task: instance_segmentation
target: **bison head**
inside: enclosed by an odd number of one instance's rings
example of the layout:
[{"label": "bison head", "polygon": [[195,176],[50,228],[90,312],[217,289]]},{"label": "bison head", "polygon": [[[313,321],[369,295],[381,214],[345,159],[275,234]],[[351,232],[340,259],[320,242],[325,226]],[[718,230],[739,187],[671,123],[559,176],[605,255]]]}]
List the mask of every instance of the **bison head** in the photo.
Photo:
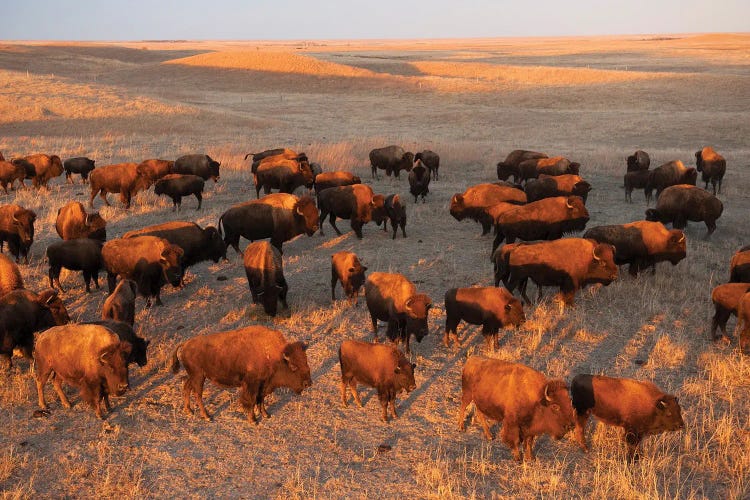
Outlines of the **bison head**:
[{"label": "bison head", "polygon": [[209,160],[209,172],[210,178],[214,179],[215,184],[219,180],[220,176],[219,170],[220,164],[221,163],[213,160]]},{"label": "bison head", "polygon": [[645,217],[647,221],[656,222],[669,222],[665,220],[662,220],[662,215],[659,210],[655,209],[647,209],[645,212]]},{"label": "bison head", "polygon": [[686,170],[682,176],[680,184],[685,184],[696,185],[698,175],[698,171],[694,168],[691,167]]},{"label": "bison head", "polygon": [[558,440],[564,437],[566,433],[574,428],[575,422],[575,414],[570,397],[567,386],[563,380],[551,380],[544,385],[539,396],[539,405],[534,413],[531,427],[535,429],[538,433],[548,433]]},{"label": "bison head", "polygon": [[[370,203],[370,218],[376,225],[380,225],[383,221],[387,219],[387,214],[385,210],[385,197],[380,194],[374,194]],[[394,197],[394,203],[398,200]]]},{"label": "bison head", "polygon": [[312,170],[310,165],[307,161],[303,161],[298,163],[298,172],[303,176],[304,182],[305,187],[309,189],[313,187],[315,177]]},{"label": "bison head", "polygon": [[131,344],[127,342],[120,342],[104,349],[98,353],[98,358],[101,370],[100,374],[106,381],[109,393],[119,396],[123,395],[129,386],[127,359],[131,352],[132,348]]},{"label": "bison head", "polygon": [[506,289],[502,288],[505,293],[504,293],[506,301],[502,308],[501,317],[504,326],[511,326],[515,327],[519,326],[525,322],[525,315],[521,301],[516,298],[510,293]]},{"label": "bison head", "polygon": [[202,231],[206,242],[206,248],[209,257],[215,262],[219,262],[219,260],[228,260],[226,256],[227,247],[216,228],[212,226],[208,226]]},{"label": "bison head", "polygon": [[134,195],[141,191],[145,191],[145,190],[149,189],[152,184],[152,180],[149,174],[143,173],[145,174],[138,173],[135,178],[133,185],[132,195]]},{"label": "bison head", "polygon": [[569,230],[581,230],[585,228],[585,226],[589,219],[589,214],[585,206],[582,198],[578,196],[569,196],[565,201],[566,215],[566,219],[570,221],[577,221]]},{"label": "bison head", "polygon": [[85,215],[84,224],[86,228],[88,238],[106,241],[106,221],[100,215],[99,212]]},{"label": "bison head", "polygon": [[665,252],[668,256],[669,261],[674,265],[678,264],[683,259],[686,257],[686,238],[683,230],[673,229],[669,231],[667,239]]},{"label": "bison head", "polygon": [[255,294],[261,300],[265,313],[271,317],[275,317],[277,313],[279,296],[283,288],[275,283],[271,285],[263,288],[256,289]]},{"label": "bison head", "polygon": [[588,270],[584,282],[587,283],[599,283],[608,285],[618,277],[618,268],[615,262],[615,247],[609,244],[603,243],[597,243],[593,248]]},{"label": "bison head", "polygon": [[310,236],[314,235],[319,228],[319,214],[313,200],[310,196],[302,196],[295,205],[294,209],[294,215],[297,227],[303,230],[303,232]]},{"label": "bison head", "polygon": [[464,213],[465,209],[465,205],[464,198],[462,194],[456,193],[451,199],[450,209],[450,213],[456,220],[460,221],[464,219],[465,217]]},{"label": "bison head", "polygon": [[56,325],[60,326],[70,322],[70,318],[66,309],[56,290],[52,289],[46,289],[38,294],[36,302],[42,309],[47,311],[49,315],[45,322],[49,324],[50,327]]},{"label": "bison head", "polygon": [[420,342],[428,333],[428,314],[432,304],[430,297],[424,294],[415,294],[405,301],[404,307],[406,314],[406,328],[408,334],[414,334],[417,341]]},{"label": "bison head", "polygon": [[23,245],[27,248],[33,243],[34,233],[34,223],[36,219],[36,214],[32,210],[22,209],[16,211],[13,215],[12,223]]},{"label": "bison head", "polygon": [[587,199],[587,195],[592,189],[590,183],[583,181],[579,181],[573,186],[572,193],[574,195],[581,197],[585,205]]},{"label": "bison head", "polygon": [[647,434],[656,434],[664,432],[680,430],[685,426],[681,414],[681,410],[677,398],[672,395],[664,395],[656,400],[653,410],[653,418],[649,423]]},{"label": "bison head", "polygon": [[58,176],[62,174],[64,170],[63,165],[61,158],[57,155],[52,155],[50,158],[50,167],[48,170],[49,175],[54,177]]},{"label": "bison head", "polygon": [[154,193],[158,196],[164,194],[165,190],[165,185],[166,187],[167,182],[163,180],[160,180],[155,183],[154,188]]},{"label": "bison head", "polygon": [[407,171],[409,171],[412,169],[414,162],[414,154],[411,152],[405,152],[401,159],[402,168]]},{"label": "bison head", "polygon": [[397,357],[399,357],[397,366],[394,369],[394,385],[397,393],[403,390],[408,393],[416,388],[416,384],[414,376],[414,370],[417,364],[411,363],[399,352]]},{"label": "bison head", "polygon": [[179,287],[182,281],[183,273],[182,260],[184,253],[182,248],[174,244],[170,244],[163,249],[160,256],[160,264],[164,278],[169,283],[174,287]]},{"label": "bison head", "polygon": [[287,387],[299,394],[305,389],[312,385],[311,373],[306,354],[307,345],[301,342],[294,342],[286,345],[283,350],[281,359],[276,365],[268,385],[272,389],[278,387]]}]

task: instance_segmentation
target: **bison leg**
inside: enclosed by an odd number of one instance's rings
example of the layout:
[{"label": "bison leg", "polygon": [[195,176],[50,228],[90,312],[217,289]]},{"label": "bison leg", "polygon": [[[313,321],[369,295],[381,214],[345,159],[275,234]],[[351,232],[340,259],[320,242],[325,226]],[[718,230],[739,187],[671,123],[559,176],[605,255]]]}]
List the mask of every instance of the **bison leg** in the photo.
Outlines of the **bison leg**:
[{"label": "bison leg", "polygon": [[131,205],[131,201],[132,195],[130,191],[128,190],[124,190],[120,195],[121,202],[124,204],[124,209],[129,209]]},{"label": "bison leg", "polygon": [[91,271],[85,270],[83,272],[83,276],[85,284],[85,288],[87,293],[91,293],[90,284],[92,278]]},{"label": "bison leg", "polygon": [[466,429],[465,424],[466,409],[473,399],[473,396],[470,391],[463,389],[462,394],[461,404],[459,409],[458,422],[458,427],[461,432],[465,432]]},{"label": "bison leg", "polygon": [[445,334],[443,340],[445,347],[450,347],[451,332],[456,344],[460,346],[460,342],[457,333],[457,328],[460,323],[460,318],[455,317],[451,314],[446,314]]},{"label": "bison leg", "polygon": [[[721,338],[728,340],[726,329],[726,325],[731,315],[732,311],[723,307],[723,306],[716,304],[715,309],[715,313],[712,319],[711,332],[711,338],[715,341]],[[717,337],[716,332],[717,327],[720,328],[723,334],[722,337]]]},{"label": "bison leg", "polygon": [[534,461],[536,457],[533,452],[533,445],[535,440],[535,436],[525,436],[522,440],[524,447],[524,458],[530,461]]},{"label": "bison leg", "polygon": [[349,388],[353,395],[355,401],[360,408],[364,407],[363,406],[359,395],[357,389],[357,383],[356,379],[352,378],[349,382]]},{"label": "bison leg", "polygon": [[379,392],[378,396],[382,409],[382,420],[387,423],[388,421],[388,413],[387,413],[389,402],[389,397],[387,392]]},{"label": "bison leg", "polygon": [[494,255],[494,254],[496,250],[503,242],[505,238],[505,236],[501,229],[497,226],[496,229],[497,233],[493,241],[492,250],[491,254]]},{"label": "bison leg", "polygon": [[192,391],[193,384],[190,375],[185,380],[183,386],[183,407],[186,414],[192,414],[192,411],[190,403],[190,395]]},{"label": "bison leg", "polygon": [[373,342],[377,342],[378,340],[378,332],[377,334],[378,328],[377,319],[374,314],[371,313],[371,319],[373,332],[374,336],[373,338]]},{"label": "bison leg", "polygon": [[403,237],[405,238],[407,237],[405,232],[405,228],[406,222],[404,221],[403,220],[400,224],[400,225],[402,232]]},{"label": "bison leg", "polygon": [[108,290],[109,294],[112,294],[116,286],[116,283],[117,275],[112,273],[108,271],[107,277],[108,283]]},{"label": "bison leg", "polygon": [[393,418],[396,419],[400,417],[397,413],[395,403],[395,393],[394,395],[393,393],[389,395],[389,401]]},{"label": "bison leg", "polygon": [[[332,301],[333,303],[336,299],[335,292],[335,287],[338,281],[338,276],[334,268],[331,272],[332,273],[331,280],[331,292]],[[343,287],[343,282],[342,285]]]},{"label": "bison leg", "polygon": [[373,180],[374,179],[378,179],[377,173],[377,169],[375,166],[371,166],[371,171]]},{"label": "bison leg", "polygon": [[93,279],[95,285],[97,289],[100,289],[100,286],[98,280],[99,271],[98,269],[96,270],[91,272],[90,275]]},{"label": "bison leg", "polygon": [[590,415],[590,411],[587,411],[581,414],[579,413],[576,414],[576,418],[574,434],[576,440],[579,446],[585,453],[588,449],[585,438],[585,431],[586,425]]},{"label": "bison leg", "polygon": [[348,407],[348,395],[347,391],[348,383],[345,377],[342,372],[342,376],[340,384],[340,391],[342,403],[344,407]]},{"label": "bison leg", "polygon": [[[201,417],[205,420],[210,421],[211,417],[206,410],[203,399],[203,391],[205,380],[204,375],[199,377],[195,377],[192,381],[192,390],[196,397],[197,402]],[[189,407],[189,399],[188,401],[188,409]],[[187,394],[189,398],[189,391]]]},{"label": "bison leg", "polygon": [[[398,225],[398,223],[392,219],[391,218],[392,232],[392,239],[394,239],[395,241]],[[386,224],[386,223],[384,220],[384,228]]]},{"label": "bison leg", "polygon": [[[342,234],[335,224],[336,216],[334,213],[330,213],[329,220],[330,225],[334,228],[335,232],[340,236]],[[321,225],[322,227],[322,222]]]},{"label": "bison leg", "polygon": [[494,437],[491,432],[489,424],[486,417],[483,412],[480,411],[478,407],[475,410],[475,414],[481,425],[483,429],[484,434],[487,440],[490,441],[494,439]]},{"label": "bison leg", "polygon": [[197,210],[201,210],[202,202],[202,194],[199,192],[197,192],[193,194],[195,195],[195,196],[198,201],[198,207],[195,209]]},{"label": "bison leg", "polygon": [[521,441],[519,429],[517,423],[509,423],[507,420],[503,422],[501,433],[501,438],[504,443],[509,446],[516,462],[522,462],[522,456],[519,447]]},{"label": "bison leg", "polygon": [[279,292],[279,298],[282,304],[282,305],[285,309],[289,309],[289,307],[287,301],[288,285],[285,279],[282,279],[281,283],[280,284],[281,289]]},{"label": "bison leg", "polygon": [[715,219],[706,219],[705,223],[707,227],[707,232],[704,238],[705,239],[709,239],[712,234],[715,230],[717,226],[716,225]]},{"label": "bison leg", "polygon": [[629,462],[631,463],[639,460],[640,458],[639,445],[642,439],[642,435],[634,431],[626,429],[624,438],[626,442],[627,456]]},{"label": "bison leg", "polygon": [[44,386],[48,380],[52,372],[51,368],[45,363],[37,361],[35,368],[37,372],[36,375],[36,383],[38,399],[38,403],[40,407],[45,410],[48,408],[44,397]]},{"label": "bison leg", "polygon": [[357,220],[354,216],[352,216],[351,223],[351,227],[352,229],[355,233],[358,239],[362,239],[363,238],[362,229],[363,225],[361,221]]},{"label": "bison leg", "polygon": [[[104,201],[106,205],[107,206],[111,206],[110,202],[108,201],[107,196],[108,192],[103,189],[102,189],[99,194],[100,196]],[[93,207],[93,202],[92,202],[91,206]],[[93,196],[92,195],[92,199],[93,201]]]}]

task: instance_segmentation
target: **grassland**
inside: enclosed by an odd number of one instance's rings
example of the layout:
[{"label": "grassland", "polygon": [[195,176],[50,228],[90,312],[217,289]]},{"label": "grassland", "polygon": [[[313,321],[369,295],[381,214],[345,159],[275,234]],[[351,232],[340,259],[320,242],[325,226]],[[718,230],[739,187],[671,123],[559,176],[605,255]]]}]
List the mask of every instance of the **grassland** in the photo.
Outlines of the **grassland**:
[{"label": "grassland", "polygon": [[[199,264],[188,273],[183,290],[165,289],[163,308],[145,309],[138,299],[137,328],[152,341],[148,366],[131,369],[131,392],[116,400],[113,413],[102,423],[72,394],[73,410],[62,409],[50,389],[52,415],[37,419],[33,377],[25,359],[0,378],[0,490],[4,498],[122,496],[333,498],[365,497],[746,498],[750,495],[750,363],[731,346],[713,345],[708,339],[711,287],[727,281],[729,256],[749,239],[750,35],[678,35],[622,38],[331,42],[148,42],[125,44],[3,44],[0,48],[0,149],[6,157],[40,152],[96,158],[97,165],[204,151],[222,163],[222,181],[208,188],[200,213],[188,199],[179,213],[171,212],[171,202],[150,192],[139,195],[128,213],[117,205],[101,209],[112,237],[156,222],[185,219],[212,225],[229,205],[255,197],[244,154],[282,145],[305,151],[328,170],[345,169],[360,175],[376,192],[409,194],[406,179],[370,181],[367,154],[371,148],[397,142],[412,151],[430,148],[442,155],[441,180],[432,184],[427,204],[408,205],[407,239],[393,239],[370,224],[360,242],[352,234],[303,237],[285,246],[284,262],[292,310],[272,320],[251,304],[240,257],[229,251],[230,262]],[[627,466],[619,431],[602,425],[589,426],[592,452],[584,456],[572,441],[539,440],[536,463],[516,465],[502,442],[485,442],[477,425],[459,434],[456,423],[463,359],[482,350],[479,329],[463,326],[464,348],[442,347],[443,294],[449,287],[491,284],[490,241],[472,222],[458,223],[447,214],[450,197],[471,184],[494,180],[494,164],[514,148],[540,149],[582,162],[582,173],[595,187],[589,196],[590,226],[642,219],[646,201],[625,204],[621,178],[626,156],[639,147],[649,152],[654,166],[676,158],[693,166],[693,152],[710,143],[727,158],[723,215],[711,240],[703,240],[704,225],[688,226],[688,258],[676,266],[660,265],[655,276],[623,277],[608,287],[582,291],[574,309],[563,310],[551,296],[526,311],[528,320],[520,330],[505,332],[495,356],[528,364],[553,376],[569,378],[581,371],[647,379],[680,397],[686,431],[647,439],[643,461]],[[377,401],[369,390],[363,409],[340,407],[336,350],[343,338],[371,339],[367,308],[329,300],[330,253],[341,250],[355,251],[371,270],[403,272],[434,300],[429,337],[416,346],[417,390],[400,400],[401,419],[387,425],[378,420]],[[234,392],[207,385],[206,402],[215,419],[209,424],[181,412],[181,379],[164,368],[173,348],[191,336],[256,323],[267,324],[308,343],[314,385],[301,396],[278,392],[269,407],[272,417],[255,426],[247,424]],[[70,199],[87,200],[87,187],[57,180],[46,191],[21,190],[3,198],[39,213],[31,264],[21,269],[29,289],[47,287],[44,249],[58,237],[52,230],[57,209]],[[97,319],[106,292],[85,293],[78,273],[63,273],[64,300],[74,320]]]}]

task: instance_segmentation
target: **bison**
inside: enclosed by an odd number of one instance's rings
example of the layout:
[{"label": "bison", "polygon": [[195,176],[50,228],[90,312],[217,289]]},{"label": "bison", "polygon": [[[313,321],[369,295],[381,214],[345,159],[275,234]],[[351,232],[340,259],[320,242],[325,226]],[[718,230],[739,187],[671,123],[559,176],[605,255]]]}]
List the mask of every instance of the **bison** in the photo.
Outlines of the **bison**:
[{"label": "bison", "polygon": [[[458,421],[460,431],[465,431],[465,414],[467,406],[473,402],[476,409],[476,415],[483,428],[486,439],[493,440],[487,418],[503,423],[500,438],[510,448],[515,460],[519,463],[523,458],[534,461],[533,446],[536,436],[548,434],[559,440],[574,427],[575,416],[567,386],[563,380],[550,380],[541,373],[525,365],[470,355],[462,369],[462,395]],[[526,450],[522,456],[521,445]]]},{"label": "bison", "polygon": [[420,160],[417,160],[413,168],[409,173],[408,179],[410,187],[410,193],[415,197],[415,203],[417,203],[417,198],[421,195],[423,203],[426,201],[426,196],[429,192],[429,186],[431,178],[431,173]]},{"label": "bison", "polygon": [[86,212],[85,207],[79,202],[72,201],[67,204],[58,210],[55,226],[56,231],[63,240],[70,240],[80,238],[88,238],[106,241],[106,222],[98,212],[90,214]]},{"label": "bison", "polygon": [[430,150],[424,150],[414,155],[414,162],[420,161],[428,168],[431,175],[435,181],[439,181],[439,174],[440,158],[438,154]]},{"label": "bison", "polygon": [[165,195],[171,198],[173,202],[173,211],[181,209],[181,201],[183,196],[187,196],[194,195],[199,203],[196,210],[200,210],[202,205],[202,193],[204,188],[205,182],[201,177],[194,175],[172,174],[168,174],[157,180],[154,186],[154,191],[156,195]]},{"label": "bison", "polygon": [[585,429],[588,418],[592,414],[606,424],[623,427],[625,431],[624,439],[627,447],[627,457],[629,461],[638,460],[640,454],[638,450],[639,444],[645,436],[683,429],[684,425],[678,400],[675,396],[663,393],[654,383],[624,378],[617,378],[600,375],[580,374],[573,378],[571,385],[572,402],[576,413],[575,436],[581,448],[586,452]]},{"label": "bison", "polygon": [[732,256],[730,263],[730,277],[729,282],[739,282],[750,283],[750,248],[741,249]]},{"label": "bison", "polygon": [[98,168],[91,172],[90,177],[91,192],[89,206],[93,208],[93,201],[98,193],[108,207],[110,204],[107,197],[107,193],[119,193],[121,201],[126,209],[130,208],[132,198],[139,192],[148,189],[152,183],[150,178],[145,174],[138,171],[138,164],[134,163],[119,163]]},{"label": "bison", "polygon": [[529,159],[522,161],[518,166],[520,182],[526,182],[530,179],[536,178],[541,174],[545,174],[553,176],[568,174],[579,175],[580,164],[575,162],[571,162],[567,159],[558,155],[558,157]]},{"label": "bison", "polygon": [[136,283],[129,279],[120,279],[113,292],[108,296],[103,305],[101,316],[102,320],[112,320],[129,324],[132,328],[135,318],[135,305],[137,289]]},{"label": "bison", "polygon": [[637,150],[633,155],[628,156],[626,161],[627,165],[627,172],[646,171],[650,168],[650,158],[647,152],[641,150]]},{"label": "bison", "polygon": [[10,252],[15,258],[18,264],[21,257],[24,257],[25,263],[29,264],[29,251],[34,239],[34,223],[36,219],[36,213],[14,204],[0,205],[0,253],[3,249],[3,244],[7,241]]},{"label": "bison", "polygon": [[484,235],[488,234],[494,220],[487,212],[488,208],[503,202],[521,205],[527,203],[527,195],[522,191],[508,186],[492,184],[479,184],[468,188],[461,194],[455,193],[451,200],[450,213],[456,220],[461,221],[466,218],[474,220],[482,225]]},{"label": "bison", "polygon": [[721,188],[722,182],[726,169],[726,162],[723,156],[718,153],[711,147],[705,147],[695,153],[697,171],[702,173],[702,179],[705,184],[705,188],[707,191],[709,182],[713,185],[713,194],[717,195],[717,184],[718,186],[718,192],[721,193]]},{"label": "bison", "polygon": [[410,392],[416,388],[414,373],[415,364],[411,364],[404,355],[395,346],[376,344],[354,340],[344,340],[339,347],[339,358],[341,373],[341,396],[344,407],[348,407],[348,390],[352,393],[355,401],[360,408],[363,406],[357,391],[357,383],[376,388],[382,409],[382,420],[388,423],[388,408],[390,407],[393,418],[398,418],[395,407],[396,396],[403,391]]},{"label": "bison", "polygon": [[393,231],[392,239],[396,238],[397,227],[400,227],[404,238],[406,238],[405,229],[407,218],[405,206],[400,202],[400,198],[398,194],[390,194],[384,200],[384,209],[386,217],[382,220],[383,226],[383,230],[387,232],[387,222],[390,221]]},{"label": "bison", "polygon": [[508,154],[505,160],[497,163],[497,175],[499,180],[505,181],[512,175],[514,178],[514,182],[518,182],[521,177],[519,167],[520,163],[526,160],[534,160],[548,157],[546,154],[538,152],[525,150],[514,150]]},{"label": "bison", "polygon": [[19,269],[17,265],[3,254],[0,254],[0,297],[14,290],[20,289],[24,289],[24,283]]},{"label": "bison", "polygon": [[59,156],[55,155],[37,154],[24,157],[26,161],[33,165],[35,174],[31,177],[33,186],[38,188],[42,186],[47,187],[49,180],[62,174],[64,170],[62,162]]},{"label": "bison", "polygon": [[66,182],[73,183],[72,174],[80,174],[83,183],[86,184],[90,173],[95,169],[95,160],[92,160],[86,157],[74,157],[76,158],[71,158],[64,161],[63,166],[66,178]]},{"label": "bison", "polygon": [[716,221],[721,215],[723,211],[723,205],[720,200],[708,192],[696,186],[685,184],[667,187],[658,198],[656,208],[646,210],[646,220],[661,222],[665,224],[671,223],[675,229],[684,229],[689,221],[699,222],[703,221],[707,227],[706,239],[716,230]]},{"label": "bison", "polygon": [[97,289],[99,289],[98,277],[99,271],[103,268],[102,253],[103,241],[86,238],[78,238],[78,239],[58,241],[50,244],[46,251],[49,267],[48,273],[50,288],[54,288],[54,282],[61,291],[65,291],[60,283],[59,277],[62,268],[82,271],[87,294],[91,292],[90,285],[92,278]]},{"label": "bison", "polygon": [[25,169],[21,166],[10,162],[0,161],[0,183],[6,195],[8,194],[8,185],[12,189],[14,189],[14,184],[17,180],[21,186],[25,188],[24,181],[26,174]]},{"label": "bison", "polygon": [[181,284],[183,274],[182,259],[184,252],[180,247],[172,244],[165,239],[153,236],[139,236],[130,238],[118,238],[105,243],[102,249],[102,256],[108,275],[108,287],[111,294],[114,290],[117,276],[135,281],[140,294],[147,298],[147,307],[151,305],[151,300],[154,296],[156,305],[162,305],[160,298],[160,291],[163,285],[168,282],[176,288]]},{"label": "bison", "polygon": [[373,328],[374,338],[377,342],[377,320],[388,322],[386,337],[394,343],[404,342],[406,353],[410,353],[410,338],[413,333],[418,343],[428,334],[428,314],[432,304],[430,297],[424,294],[418,294],[415,285],[401,274],[376,272],[368,277],[365,283],[365,297]]},{"label": "bison", "polygon": [[587,200],[587,196],[592,188],[590,184],[577,175],[567,174],[556,176],[550,176],[546,174],[542,174],[536,179],[528,181],[525,188],[528,202],[538,201],[545,198],[574,195],[582,198],[585,204]]},{"label": "bison", "polygon": [[482,325],[482,334],[485,338],[488,350],[495,351],[499,329],[510,326],[517,327],[525,321],[524,311],[520,301],[504,288],[486,287],[473,287],[469,288],[454,288],[447,291],[445,295],[445,308],[446,312],[445,333],[443,341],[445,346],[449,348],[451,333],[456,344],[461,345],[457,333],[457,327],[462,320],[475,325]]},{"label": "bison", "polygon": [[252,241],[261,239],[270,238],[273,245],[281,251],[283,243],[292,239],[301,234],[313,235],[319,229],[319,221],[318,212],[312,198],[308,196],[298,198],[292,195],[284,194],[283,199],[278,194],[267,196],[261,199],[235,205],[223,213],[218,224],[219,234],[223,236],[225,244],[234,248],[237,253],[241,253],[239,249],[240,236]]},{"label": "bison", "polygon": [[357,184],[361,184],[361,178],[347,171],[334,171],[332,172],[326,172],[316,175],[314,181],[314,188],[317,196],[322,191],[329,188]]},{"label": "bison", "polygon": [[336,283],[340,281],[346,295],[349,300],[350,305],[356,305],[358,301],[359,290],[364,284],[367,267],[363,266],[355,253],[343,251],[339,251],[331,256],[331,291],[332,301],[336,301],[335,290]]},{"label": "bison", "polygon": [[135,332],[132,325],[125,322],[111,319],[104,320],[85,323],[84,324],[100,325],[108,329],[117,335],[121,342],[126,342],[130,344],[132,348],[126,359],[128,365],[135,363],[140,367],[147,365],[147,349],[150,341],[138,336]]},{"label": "bison", "polygon": [[[730,340],[727,334],[726,325],[731,315],[738,316],[738,309],[740,301],[745,294],[750,290],[750,283],[728,283],[717,286],[712,290],[711,297],[715,310],[711,325],[711,337],[713,341],[722,340],[728,343]],[[718,337],[716,333],[717,328],[721,328],[722,336]]]},{"label": "bison", "polygon": [[272,317],[276,315],[278,301],[280,300],[284,308],[288,309],[286,298],[288,290],[288,285],[284,277],[281,252],[267,241],[258,241],[250,244],[245,250],[243,257],[244,266],[254,305],[262,302],[265,313]]},{"label": "bison", "polygon": [[338,235],[342,234],[335,224],[336,218],[349,219],[352,229],[360,240],[363,236],[362,231],[363,225],[374,220],[377,226],[385,220],[384,199],[383,195],[375,195],[369,186],[362,184],[355,184],[327,189],[321,192],[318,197],[319,208],[320,232],[323,236],[323,223],[328,216],[329,222]]},{"label": "bison", "polygon": [[314,178],[309,164],[305,158],[304,162],[291,159],[281,159],[270,161],[266,158],[259,166],[255,174],[255,181],[256,197],[259,198],[261,187],[267,195],[273,189],[278,189],[283,193],[293,193],[299,186],[304,186],[310,189],[313,187]]},{"label": "bison", "polygon": [[377,179],[377,169],[385,170],[386,175],[390,177],[392,173],[398,179],[401,170],[410,171],[414,162],[414,154],[410,152],[405,152],[402,147],[395,145],[374,149],[370,151],[369,156],[372,174],[372,178]]},{"label": "bison", "polygon": [[656,190],[656,197],[659,198],[662,191],[671,186],[677,185],[688,184],[695,186],[697,178],[697,172],[695,168],[686,168],[680,160],[673,160],[650,171],[649,178],[645,190],[645,195],[649,204],[654,190]]},{"label": "bison", "polygon": [[257,423],[255,412],[256,407],[264,417],[268,418],[264,403],[264,397],[278,387],[287,387],[299,394],[312,384],[310,369],[305,351],[307,347],[301,342],[288,343],[281,332],[261,326],[251,326],[245,328],[197,336],[178,346],[172,357],[171,371],[176,374],[182,364],[188,374],[183,387],[184,411],[191,415],[190,395],[195,394],[202,419],[211,419],[203,404],[203,388],[206,377],[222,387],[240,387],[239,396],[240,403],[247,413],[249,420]]},{"label": "bison", "polygon": [[50,378],[63,406],[70,409],[71,405],[62,389],[62,381],[79,388],[82,399],[92,406],[97,417],[103,419],[100,402],[103,398],[107,412],[110,408],[108,394],[123,395],[129,387],[127,359],[132,348],[128,342],[122,342],[116,334],[104,326],[87,324],[73,324],[50,328],[39,335],[34,350],[34,355],[38,401],[40,408],[47,410],[43,387]]},{"label": "bison", "polygon": [[738,308],[738,321],[737,328],[738,332],[740,349],[743,354],[750,354],[750,293],[746,293],[741,299]]},{"label": "bison", "polygon": [[595,240],[601,243],[607,243],[613,245],[616,249],[615,262],[618,266],[628,264],[629,273],[635,277],[640,270],[650,267],[655,275],[655,266],[657,262],[670,261],[674,266],[686,257],[686,240],[684,232],[678,229],[668,230],[660,222],[640,221],[620,225],[597,226],[586,231],[582,237]]},{"label": "bison", "polygon": [[138,165],[137,169],[140,175],[147,177],[152,184],[173,172],[174,164],[175,162],[170,160],[156,159],[149,159],[143,161]]},{"label": "bison", "polygon": [[189,174],[199,176],[205,180],[213,179],[216,184],[220,177],[219,167],[221,162],[214,161],[210,156],[203,154],[191,154],[179,157],[175,162],[172,169],[172,173],[181,174]]},{"label": "bison", "polygon": [[130,231],[124,234],[122,238],[131,238],[139,236],[153,236],[165,239],[170,243],[178,246],[183,250],[182,267],[185,269],[201,262],[210,260],[217,263],[222,259],[226,259],[226,247],[217,229],[212,226],[201,228],[197,223],[181,221],[175,221],[149,226],[138,230]]},{"label": "bison", "polygon": [[651,173],[649,170],[638,170],[636,171],[627,172],[624,177],[624,185],[626,197],[626,201],[632,203],[632,191],[635,189],[644,189],[644,195],[648,203],[650,200],[650,195],[646,190]]}]

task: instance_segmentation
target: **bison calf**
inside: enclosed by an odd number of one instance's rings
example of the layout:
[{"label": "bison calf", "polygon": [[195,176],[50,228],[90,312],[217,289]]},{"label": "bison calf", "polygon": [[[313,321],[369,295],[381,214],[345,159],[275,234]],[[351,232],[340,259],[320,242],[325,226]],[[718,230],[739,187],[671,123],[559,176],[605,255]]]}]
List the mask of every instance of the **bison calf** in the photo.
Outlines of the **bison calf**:
[{"label": "bison calf", "polygon": [[[715,341],[720,339],[726,342],[729,342],[726,329],[726,325],[731,315],[737,315],[739,303],[742,298],[750,289],[750,283],[730,283],[717,286],[712,291],[711,297],[715,310],[711,325],[711,338]],[[717,337],[716,332],[717,328],[720,328],[722,332],[722,337]]]},{"label": "bison calf", "polygon": [[410,193],[415,197],[415,203],[417,203],[417,198],[421,195],[423,203],[426,201],[426,196],[429,192],[429,186],[431,178],[430,172],[420,160],[417,160],[415,165],[409,173],[408,179],[410,187]]},{"label": "bison calf", "polygon": [[13,163],[0,160],[0,183],[6,195],[8,194],[8,185],[14,190],[14,184],[17,180],[21,186],[25,188],[24,181],[27,172],[22,166],[14,164]]},{"label": "bison calf", "polygon": [[741,249],[732,256],[730,264],[730,282],[739,282],[750,283],[750,249]]},{"label": "bison calf", "polygon": [[70,240],[78,238],[89,238],[106,241],[106,221],[97,213],[87,213],[83,205],[79,202],[72,201],[67,204],[58,210],[55,226],[58,235],[64,240]]},{"label": "bison calf", "polygon": [[624,184],[626,199],[626,201],[632,203],[632,191],[635,189],[644,189],[644,195],[648,203],[650,200],[650,194],[646,192],[646,189],[651,172],[648,170],[638,170],[636,171],[630,171],[625,174],[624,179]]},{"label": "bison calf", "polygon": [[99,289],[98,276],[99,272],[103,267],[102,251],[103,241],[87,238],[78,238],[78,239],[58,241],[49,245],[47,249],[47,257],[49,264],[49,272],[48,272],[50,287],[54,289],[54,282],[60,290],[64,291],[59,279],[62,267],[71,270],[82,271],[87,294],[91,292],[90,283],[92,278],[97,289]]},{"label": "bison calf", "polygon": [[340,281],[345,293],[349,300],[350,305],[357,305],[359,292],[365,280],[365,272],[368,268],[362,265],[357,255],[351,252],[341,251],[332,255],[331,260],[331,287],[332,301],[336,301],[335,290],[336,283]]},{"label": "bison calf", "polygon": [[155,183],[154,191],[156,195],[165,195],[171,198],[173,202],[173,211],[181,209],[181,201],[183,196],[187,196],[194,195],[198,201],[198,205],[196,210],[200,210],[202,205],[202,193],[206,182],[199,176],[195,175],[173,174],[169,174],[164,176]]},{"label": "bison calf", "polygon": [[405,206],[401,202],[398,194],[391,194],[384,199],[384,209],[386,217],[383,221],[383,230],[387,232],[387,222],[390,220],[393,232],[392,239],[396,238],[397,227],[400,227],[404,238],[406,238],[405,229],[407,218]]},{"label": "bison calf", "polygon": [[77,157],[75,158],[71,158],[64,161],[63,166],[67,182],[73,183],[72,175],[73,173],[80,174],[82,179],[83,184],[87,184],[88,177],[90,172],[95,169],[95,160],[92,160],[86,157]]},{"label": "bison calf", "polygon": [[488,350],[495,351],[499,329],[508,326],[518,326],[525,321],[524,311],[520,301],[504,288],[486,287],[473,287],[471,288],[456,288],[448,290],[445,295],[445,303],[446,317],[444,343],[446,347],[450,346],[451,333],[456,344],[461,345],[456,331],[461,319],[473,325],[482,325],[482,334],[485,338]]},{"label": "bison calf", "polygon": [[288,285],[284,277],[281,253],[276,247],[265,241],[251,243],[245,250],[243,260],[246,274],[254,305],[262,302],[265,313],[271,316],[276,316],[279,299],[285,309],[289,307],[286,300]]},{"label": "bison calf", "polygon": [[742,297],[738,306],[738,321],[737,328],[739,339],[740,349],[743,354],[750,354],[750,293],[746,293]]},{"label": "bison calf", "polygon": [[134,281],[127,279],[120,279],[114,290],[104,302],[101,316],[103,320],[113,320],[126,323],[132,326],[134,325],[135,311],[135,304],[137,287]]}]

